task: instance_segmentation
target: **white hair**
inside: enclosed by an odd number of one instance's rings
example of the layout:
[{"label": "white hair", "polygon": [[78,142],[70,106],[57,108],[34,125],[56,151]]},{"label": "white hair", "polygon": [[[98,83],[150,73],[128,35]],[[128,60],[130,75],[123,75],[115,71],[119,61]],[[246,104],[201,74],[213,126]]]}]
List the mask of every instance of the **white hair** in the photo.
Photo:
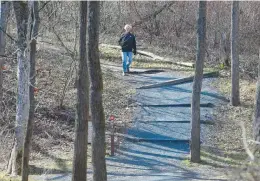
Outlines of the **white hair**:
[{"label": "white hair", "polygon": [[129,32],[132,30],[132,26],[130,24],[126,24],[124,27],[125,30]]}]

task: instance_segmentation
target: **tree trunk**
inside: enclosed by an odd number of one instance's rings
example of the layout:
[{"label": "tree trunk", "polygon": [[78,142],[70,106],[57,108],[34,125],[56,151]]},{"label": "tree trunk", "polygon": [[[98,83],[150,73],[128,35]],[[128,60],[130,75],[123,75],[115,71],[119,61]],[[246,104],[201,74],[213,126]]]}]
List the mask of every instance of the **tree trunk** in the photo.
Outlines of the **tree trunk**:
[{"label": "tree trunk", "polygon": [[[253,123],[253,130],[254,140],[259,142],[260,140],[260,49],[259,51],[259,55],[258,72],[258,78],[256,86],[256,90],[255,105],[255,111]],[[259,151],[259,146],[260,145],[256,144],[254,152]]]},{"label": "tree trunk", "polygon": [[223,63],[225,67],[230,67],[230,35],[229,31],[227,34],[227,32],[223,32],[221,36],[221,60],[223,60]]},{"label": "tree trunk", "polygon": [[99,33],[100,11],[100,7],[99,2],[90,1],[88,8],[88,56],[90,76],[91,83],[90,96],[92,123],[93,127],[92,144],[92,152],[93,174],[93,181],[106,181],[107,179],[105,157],[105,121],[103,108],[102,101],[102,93],[103,89],[102,74],[100,64],[98,44],[99,44]]},{"label": "tree trunk", "polygon": [[18,47],[17,55],[18,65],[18,71],[17,75],[18,81],[17,100],[16,113],[15,138],[15,143],[12,152],[15,155],[11,155],[12,160],[9,160],[8,169],[8,174],[16,175],[21,174],[22,156],[22,151],[24,139],[25,130],[25,126],[27,122],[29,115],[29,79],[30,63],[25,55],[26,43],[27,28],[28,18],[28,6],[27,2],[21,1],[14,1],[13,6],[16,19],[18,39],[17,43]]},{"label": "tree trunk", "polygon": [[206,1],[200,1],[199,4],[199,10],[197,24],[197,51],[196,60],[195,73],[193,85],[192,100],[191,110],[192,110],[191,132],[191,141],[190,145],[191,153],[191,161],[196,163],[200,162],[200,96],[202,84],[203,74],[203,70],[205,55],[206,45],[205,41],[206,33]]},{"label": "tree trunk", "polygon": [[232,37],[231,44],[231,78],[232,86],[231,99],[231,103],[233,106],[237,106],[240,104],[239,91],[239,54],[238,50],[239,26],[239,2],[237,1],[233,1],[232,6],[232,14],[231,33],[231,39]]},{"label": "tree trunk", "polygon": [[75,124],[75,134],[74,151],[73,170],[72,181],[86,181],[87,156],[87,142],[88,138],[87,137],[88,133],[89,103],[89,82],[88,69],[86,55],[86,42],[87,20],[87,7],[88,1],[81,1],[80,4],[80,42],[79,40],[80,46],[80,56],[78,76],[77,91],[77,116]]},{"label": "tree trunk", "polygon": [[35,66],[36,46],[36,40],[38,33],[39,22],[38,1],[31,1],[30,4],[30,20],[28,26],[29,34],[28,41],[30,46],[29,49],[30,75],[29,97],[30,104],[29,113],[29,118],[27,124],[25,138],[23,149],[22,171],[22,181],[28,181],[29,169],[29,163],[30,153],[31,141],[32,137],[33,123],[35,108],[34,96],[35,80],[35,73],[36,75]]},{"label": "tree trunk", "polygon": [[[6,31],[6,27],[7,23],[6,24],[7,18],[7,14],[9,11],[10,6],[9,8],[10,3],[6,1],[0,1],[0,6],[1,4],[0,10],[1,8],[0,19],[0,25],[2,30],[0,30],[0,112],[2,112],[2,108],[3,92],[3,72],[2,68],[4,63],[4,59],[3,57],[5,53],[6,42],[5,39],[5,35],[3,31]],[[1,120],[1,116],[2,116],[1,114],[0,118]]]}]

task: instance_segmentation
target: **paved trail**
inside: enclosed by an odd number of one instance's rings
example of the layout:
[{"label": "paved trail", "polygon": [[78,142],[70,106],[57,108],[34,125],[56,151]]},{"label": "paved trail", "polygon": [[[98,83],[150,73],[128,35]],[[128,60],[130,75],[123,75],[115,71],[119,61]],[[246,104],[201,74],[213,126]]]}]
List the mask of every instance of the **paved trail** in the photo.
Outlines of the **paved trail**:
[{"label": "paved trail", "polygon": [[[198,180],[220,180],[215,178],[218,173],[213,173],[209,179],[209,173],[194,172],[186,169],[183,161],[189,154],[190,125],[191,115],[191,111],[189,107],[179,107],[174,105],[183,104],[190,104],[191,100],[192,87],[192,83],[187,83],[181,85],[164,87],[151,89],[137,89],[136,101],[140,106],[135,114],[133,127],[128,129],[127,134],[131,139],[125,141],[122,146],[117,156],[108,158],[108,178],[112,181],[130,181],[134,180],[147,181]],[[136,86],[145,85],[182,77],[181,75],[165,72],[154,74],[141,74],[133,75],[124,78]],[[201,104],[205,103],[220,104],[224,99],[209,87],[210,79],[203,80],[203,88],[201,96]],[[211,121],[212,108],[205,107],[201,109],[201,120],[206,121]],[[202,141],[205,139],[202,136]]]},{"label": "paved trail", "polygon": [[[135,109],[134,122],[133,126],[127,130],[127,137],[114,157],[107,157],[108,180],[113,181],[169,181],[178,180],[182,181],[195,180],[221,180],[215,178],[219,173],[210,170],[196,171],[187,168],[183,161],[189,154],[189,145],[191,112],[189,107],[179,107],[174,105],[181,104],[190,104],[191,100],[192,83],[189,83],[180,85],[164,87],[152,89],[137,89],[135,100],[139,106]],[[143,85],[164,81],[176,78],[183,77],[177,73],[163,72],[159,72],[155,74],[139,73],[144,70],[133,70],[140,72],[123,78],[136,87]],[[203,80],[203,88],[201,96],[201,103],[221,104],[225,100],[209,87],[210,79]],[[204,106],[201,110],[201,120],[206,121],[211,121],[212,108]],[[48,176],[48,180],[70,180],[71,174],[59,175]],[[114,71],[121,71],[121,68],[112,67]],[[88,175],[90,181],[91,179],[91,168]],[[205,138],[202,129],[202,143]]]}]

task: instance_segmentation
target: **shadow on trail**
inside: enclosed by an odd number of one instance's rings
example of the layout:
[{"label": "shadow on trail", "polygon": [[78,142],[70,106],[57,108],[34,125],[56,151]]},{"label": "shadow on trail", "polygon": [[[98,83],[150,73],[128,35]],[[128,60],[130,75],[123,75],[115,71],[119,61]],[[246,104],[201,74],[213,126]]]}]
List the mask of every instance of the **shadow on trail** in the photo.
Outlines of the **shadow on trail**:
[{"label": "shadow on trail", "polygon": [[[178,77],[165,77],[159,74],[152,76],[148,74],[144,75],[145,74],[137,74],[139,79],[141,79],[143,83],[145,83],[149,82],[149,84],[158,83],[162,81],[168,81],[176,79],[178,79]],[[163,73],[164,71],[160,72],[156,72],[159,73]],[[153,71],[152,69],[151,71]],[[159,71],[161,71],[160,69]]]},{"label": "shadow on trail", "polygon": [[190,133],[187,131],[191,128],[189,123],[175,123],[177,124],[168,123],[170,124],[151,122],[153,123],[139,123],[137,122],[133,128],[127,130],[127,135],[133,139],[129,139],[130,141],[135,142],[141,142],[139,141],[146,142],[154,142],[158,144],[165,142],[169,144],[171,148],[171,144],[180,142],[182,143],[189,142],[190,137]]},{"label": "shadow on trail", "polygon": [[[182,160],[185,159],[185,155],[188,154],[189,150],[189,144],[185,144],[181,143],[177,144],[173,143],[171,144],[163,142],[158,141],[158,142],[149,143],[143,142],[141,142],[133,144],[129,142],[129,144],[125,144],[119,151],[120,157],[119,159],[113,159],[113,157],[110,157],[106,159],[112,162],[112,163],[115,162],[127,165],[131,165],[132,166],[128,168],[131,168],[137,166],[141,167],[141,169],[156,171],[160,172],[159,166],[169,166],[168,168],[174,169],[174,167],[179,167],[169,162],[170,159],[178,160]],[[177,156],[173,156],[177,154],[175,153],[182,153],[184,157]],[[167,151],[164,151],[164,149],[159,149],[164,147]],[[172,149],[171,153],[167,152]],[[111,167],[112,166],[114,165],[110,163]],[[143,148],[141,149],[135,149],[137,148]],[[139,151],[141,150],[146,150],[144,151]]]},{"label": "shadow on trail", "polygon": [[[162,104],[178,104],[176,103],[185,104],[190,104],[192,96],[192,90],[190,90],[190,87],[192,87],[192,84],[189,84],[181,87],[175,86],[170,86],[152,89],[149,89],[149,94],[145,91],[144,90],[139,92],[136,99],[138,99],[140,104],[154,104],[154,102]],[[226,103],[230,100],[223,96],[213,92],[209,92],[208,90],[202,90],[201,95],[201,103],[209,103],[212,105],[217,104],[222,102]]]},{"label": "shadow on trail", "polygon": [[[135,118],[136,122],[140,121],[143,122],[163,122],[161,123],[165,122],[170,121],[168,122],[191,120],[191,108],[187,107],[163,107],[159,108],[155,107],[139,107],[139,112],[140,112]],[[201,110],[201,120],[208,121],[213,121],[213,119],[211,115],[211,109],[213,108],[204,108],[202,109]],[[173,126],[178,126],[174,123],[175,125]]]},{"label": "shadow on trail", "polygon": [[[130,74],[137,75],[144,74],[155,74],[163,72],[165,72],[164,70],[160,69],[143,68],[142,68],[130,68],[130,70],[134,70],[127,73]],[[109,67],[113,67],[119,70],[122,69],[122,66],[118,65],[103,63],[100,64],[108,68]],[[146,69],[148,70],[145,70]]]},{"label": "shadow on trail", "polygon": [[[212,93],[204,91],[201,91],[201,95],[212,97],[220,100],[225,102],[229,102],[229,98],[228,100],[227,98],[216,93]],[[173,90],[177,92],[192,93],[192,90],[184,89],[186,88],[176,87],[177,86],[170,88],[171,87],[166,87],[163,89],[168,90]]]},{"label": "shadow on trail", "polygon": [[[176,85],[172,85],[149,89],[149,92],[152,92],[157,94],[160,95],[160,98],[164,98],[161,96],[164,96],[164,92],[168,92],[170,91],[171,93],[180,95],[180,93],[190,93],[188,94],[184,94],[187,98],[191,98],[192,90],[192,82],[187,82],[187,83]],[[142,81],[143,83],[150,82],[150,84],[158,83],[162,81],[165,81],[177,79],[179,77],[171,77],[157,76],[153,76],[143,75],[137,80],[134,81],[141,83]],[[209,97],[225,102],[229,102],[229,99],[217,93],[201,90],[202,100],[207,98],[204,97]],[[174,99],[179,99],[179,97],[173,95],[172,97],[176,98]],[[167,98],[168,100],[170,96],[166,96]],[[158,73],[162,72],[160,70],[156,70],[159,71]],[[147,95],[151,95],[154,96],[151,93]],[[152,72],[155,70],[151,70]],[[192,100],[188,100],[189,102]],[[153,97],[148,97],[151,98]]]},{"label": "shadow on trail", "polygon": [[[165,181],[180,180],[184,181],[191,180],[226,180],[224,179],[215,179],[213,174],[211,175],[211,170],[205,170],[209,173],[203,173],[198,167],[189,168],[185,163],[187,164],[189,154],[190,124],[191,114],[190,106],[192,94],[192,82],[173,86],[168,86],[151,89],[138,90],[135,97],[138,107],[135,111],[135,115],[132,127],[127,130],[126,137],[131,139],[125,139],[118,152],[117,156],[107,158],[109,180],[121,181],[128,180]],[[213,120],[211,113],[213,107],[221,102],[226,102],[229,100],[218,94],[208,86],[211,80],[209,79],[204,82],[201,94],[201,101],[202,105],[201,114],[201,119],[209,122]],[[179,74],[161,73],[148,76],[149,72],[145,72],[133,72],[138,76],[130,76],[127,80],[135,87],[137,82],[140,84],[151,84],[178,78]],[[215,167],[222,168],[222,164],[212,164],[207,160],[218,159],[210,155],[203,155],[209,159],[203,160],[202,164],[209,165]],[[152,74],[155,72],[150,72]]]},{"label": "shadow on trail", "polygon": [[138,74],[136,75],[145,74],[154,74],[164,72],[164,70],[156,69],[150,69],[152,70],[138,71],[131,71],[127,73],[130,74]]},{"label": "shadow on trail", "polygon": [[[161,181],[172,180],[222,180],[218,179],[202,178],[202,175],[195,172],[187,169],[180,165],[178,161],[182,161],[186,160],[189,153],[189,144],[177,143],[179,144],[173,143],[172,144],[159,142],[149,143],[142,143],[137,143],[137,147],[131,144],[131,143],[120,149],[118,153],[120,156],[117,158],[111,157],[107,158],[109,168],[112,170],[108,172],[108,176],[112,181],[114,177],[118,178],[115,180],[124,180],[128,177],[133,177],[137,179],[144,177],[149,177],[149,179]],[[132,172],[127,171],[123,173],[124,172],[117,171],[117,169],[132,170]],[[120,163],[120,166],[116,165]],[[120,177],[123,179],[117,179]],[[138,173],[140,171],[143,173]],[[138,149],[138,147],[142,149]]]},{"label": "shadow on trail", "polygon": [[[152,105],[148,104],[145,104],[141,105],[134,105],[130,107],[135,107],[139,106],[144,107],[150,107],[165,108],[172,108],[176,107],[174,108],[183,107],[190,108],[191,106],[191,104],[156,104],[154,105],[150,104]],[[203,108],[214,108],[215,106],[214,104],[210,103],[204,103],[200,104],[200,107]]]}]

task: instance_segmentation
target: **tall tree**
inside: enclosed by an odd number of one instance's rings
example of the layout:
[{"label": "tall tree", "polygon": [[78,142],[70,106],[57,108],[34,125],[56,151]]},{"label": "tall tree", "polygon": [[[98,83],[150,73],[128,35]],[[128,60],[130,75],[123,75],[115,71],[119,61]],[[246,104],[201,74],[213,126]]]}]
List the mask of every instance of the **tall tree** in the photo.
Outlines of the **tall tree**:
[{"label": "tall tree", "polygon": [[[255,111],[253,123],[253,133],[255,141],[259,142],[260,140],[260,49],[259,51],[259,55],[258,72],[258,78],[256,86],[256,90],[255,103]],[[255,148],[254,152],[259,151],[259,145],[257,144]]]},{"label": "tall tree", "polygon": [[94,1],[90,1],[88,7],[88,47],[87,45],[88,51],[88,57],[90,77],[91,86],[90,91],[90,97],[91,113],[93,129],[92,142],[92,152],[93,174],[93,181],[106,181],[107,179],[106,167],[105,158],[105,125],[104,112],[102,102],[102,94],[103,88],[102,75],[99,56],[99,51],[98,47],[99,41],[99,34],[100,12],[100,2]]},{"label": "tall tree", "polygon": [[80,51],[80,56],[78,76],[77,91],[77,118],[75,124],[75,132],[74,153],[73,168],[73,172],[72,181],[86,181],[87,156],[87,142],[88,138],[87,137],[88,133],[89,105],[89,81],[87,61],[86,52],[86,44],[87,22],[87,8],[88,1],[80,1],[80,39],[79,43]]},{"label": "tall tree", "polygon": [[231,104],[234,106],[238,106],[240,102],[239,93],[239,54],[238,50],[239,26],[239,1],[233,1],[232,5],[231,30],[231,80],[232,84],[231,99]]},{"label": "tall tree", "polygon": [[27,1],[13,1],[14,15],[15,13],[16,21],[18,38],[17,45],[18,49],[17,53],[18,67],[17,79],[18,85],[17,95],[16,112],[15,138],[14,148],[13,147],[7,170],[8,174],[16,175],[21,174],[22,156],[22,151],[24,139],[25,130],[25,126],[27,122],[29,115],[29,81],[30,63],[28,59],[25,55],[26,55],[26,48],[27,44],[26,42],[27,30],[28,16],[29,10]]},{"label": "tall tree", "polygon": [[26,128],[25,139],[23,149],[22,171],[22,181],[28,181],[29,169],[29,162],[32,133],[33,127],[33,123],[35,108],[34,94],[35,84],[35,78],[36,70],[35,72],[36,52],[36,41],[38,34],[38,29],[40,20],[39,17],[38,5],[38,1],[30,1],[30,6],[29,4],[30,10],[28,28],[28,39],[27,37],[29,44],[29,56],[28,54],[30,65],[30,78],[29,97],[30,105],[29,112],[29,116]]},{"label": "tall tree", "polygon": [[206,32],[206,1],[200,1],[199,4],[198,14],[197,27],[197,48],[196,63],[194,80],[193,85],[192,98],[191,111],[192,109],[191,131],[191,141],[190,145],[191,153],[191,161],[196,163],[200,162],[200,96],[202,84],[203,74],[203,69],[205,56],[206,42],[205,44]]},{"label": "tall tree", "polygon": [[7,19],[7,15],[9,11],[10,7],[9,8],[10,3],[6,1],[0,1],[0,6],[1,4],[0,10],[1,8],[0,19],[0,53],[0,112],[2,112],[2,108],[3,90],[3,73],[2,69],[4,61],[4,57],[6,44],[5,36],[4,32],[6,31]]}]

